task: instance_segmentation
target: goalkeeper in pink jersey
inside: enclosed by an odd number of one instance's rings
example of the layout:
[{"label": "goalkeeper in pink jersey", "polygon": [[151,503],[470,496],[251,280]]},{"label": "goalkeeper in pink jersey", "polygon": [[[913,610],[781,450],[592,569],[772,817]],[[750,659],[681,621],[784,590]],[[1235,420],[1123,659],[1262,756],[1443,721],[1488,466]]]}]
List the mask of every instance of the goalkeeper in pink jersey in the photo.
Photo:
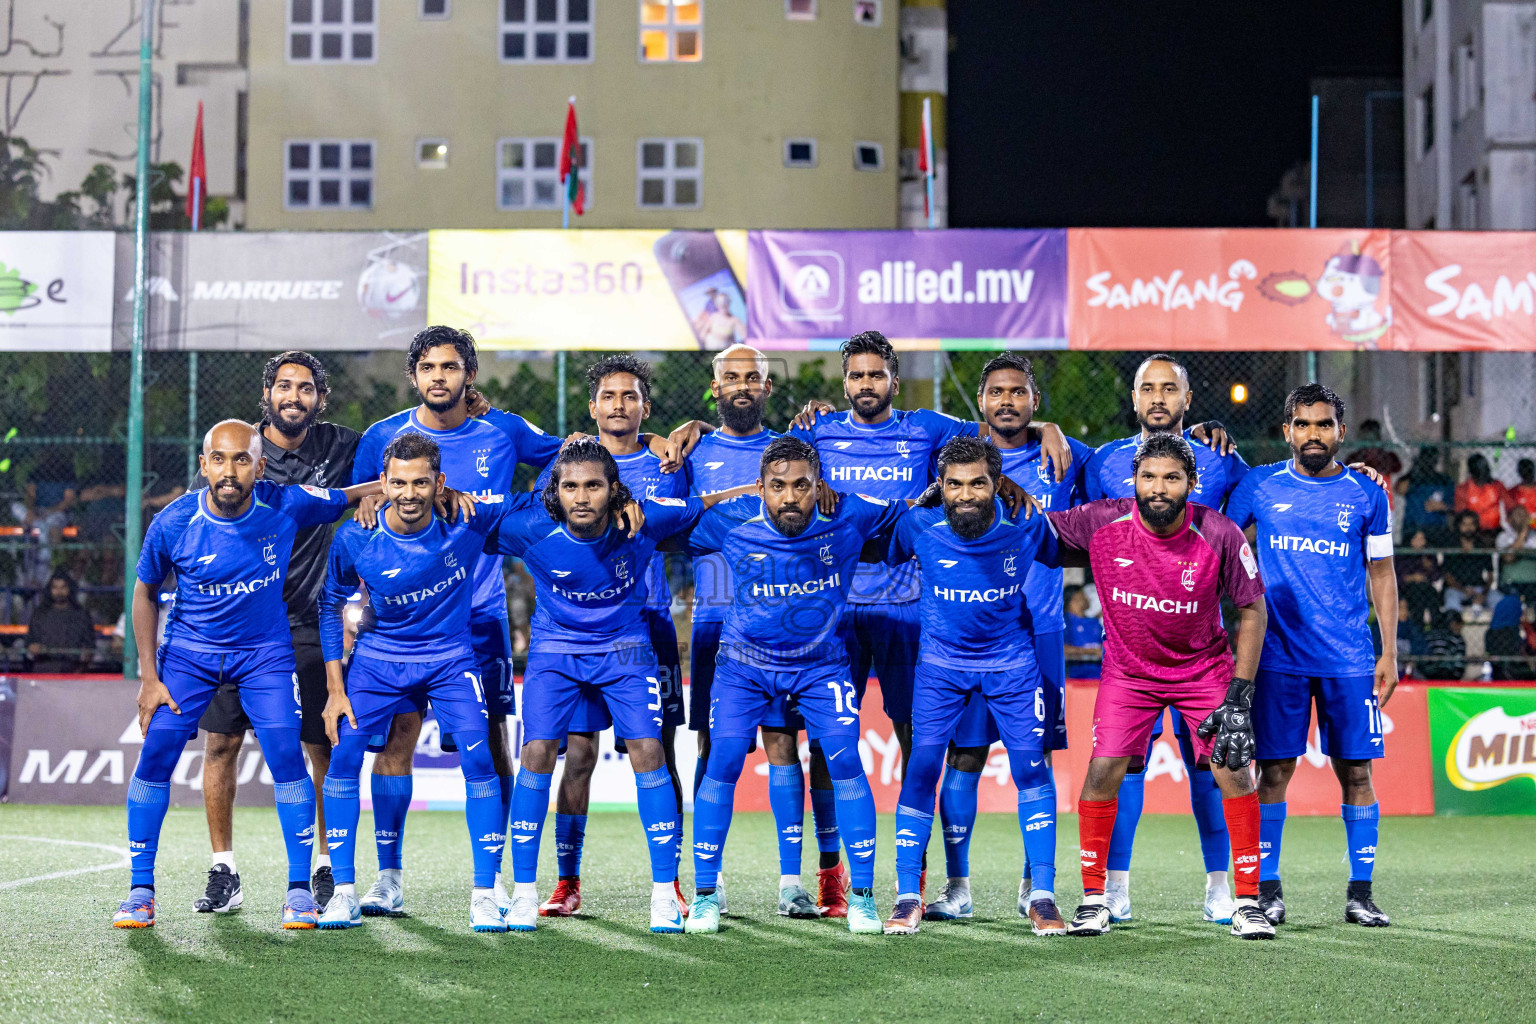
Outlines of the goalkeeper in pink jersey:
[{"label": "goalkeeper in pink jersey", "polygon": [[[1132,462],[1136,498],[1101,500],[1049,515],[1065,556],[1086,553],[1100,597],[1106,631],[1102,675],[1094,710],[1093,751],[1079,805],[1084,900],[1067,929],[1070,935],[1102,935],[1110,929],[1110,914],[1104,895],[1107,856],[1116,813],[1118,787],[1131,764],[1144,762],[1154,725],[1166,706],[1178,710],[1189,727],[1200,770],[1210,770],[1221,792],[1234,858],[1237,903],[1231,934],[1246,939],[1273,939],[1274,929],[1258,906],[1259,808],[1249,766],[1255,749],[1250,704],[1266,626],[1264,590],[1256,561],[1240,529],[1216,511],[1187,501],[1197,477],[1193,448],[1178,435],[1158,434],[1146,439]],[[1224,595],[1237,604],[1240,626],[1234,659],[1222,621],[1220,602]]]}]

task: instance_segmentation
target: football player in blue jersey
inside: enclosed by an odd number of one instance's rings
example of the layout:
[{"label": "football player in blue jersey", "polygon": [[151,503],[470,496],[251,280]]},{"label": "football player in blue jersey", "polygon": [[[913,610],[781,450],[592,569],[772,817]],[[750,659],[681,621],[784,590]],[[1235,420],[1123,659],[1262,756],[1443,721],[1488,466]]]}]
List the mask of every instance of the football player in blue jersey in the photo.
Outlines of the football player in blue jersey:
[{"label": "football player in blue jersey", "polygon": [[[1131,437],[1107,443],[1093,453],[1083,471],[1087,500],[1134,497],[1132,461],[1145,439],[1158,433],[1183,433],[1197,441],[1206,441],[1201,432],[1185,431],[1184,418],[1192,402],[1188,371],[1170,355],[1155,354],[1142,361],[1134,377],[1132,399],[1140,430]],[[1208,922],[1229,923],[1236,906],[1230,891],[1226,869],[1230,856],[1230,845],[1221,807],[1222,799],[1210,771],[1196,768],[1194,753],[1179,716],[1175,716],[1175,731],[1188,774],[1192,807],[1199,833],[1207,879],[1203,915]],[[1144,801],[1145,771],[1126,775],[1118,793],[1118,810],[1107,863],[1106,901],[1113,921],[1130,920],[1129,872],[1136,828]],[[1204,443],[1194,443],[1198,481],[1188,499],[1220,511],[1231,493],[1250,469],[1236,450],[1223,454]],[[1152,742],[1162,733],[1160,718]]]},{"label": "football player in blue jersey", "polygon": [[900,565],[915,557],[920,568],[922,652],[913,698],[913,754],[905,769],[896,818],[897,902],[884,928],[886,934],[915,934],[924,912],[920,889],[922,858],[931,834],[936,789],[951,739],[963,748],[983,747],[987,738],[966,705],[980,700],[1004,741],[1018,795],[1018,820],[1033,875],[1032,889],[1023,894],[1035,935],[1064,936],[1066,928],[1054,901],[1056,793],[1047,757],[1048,735],[1053,730],[1047,709],[1046,685],[1037,664],[1028,577],[1037,558],[1051,564],[1055,556],[1054,535],[1044,515],[1011,520],[996,493],[1003,478],[1001,450],[978,439],[962,438],[947,443],[938,454],[940,508],[917,508],[898,522],[889,550],[888,561]]},{"label": "football player in blue jersey", "polygon": [[[637,500],[688,497],[688,474],[663,472],[661,458],[640,442],[641,425],[650,416],[653,375],[650,365],[628,354],[607,356],[588,368],[589,412],[598,429],[598,441],[613,457],[620,481]],[[597,735],[613,723],[602,696],[594,693],[574,714],[567,730],[564,772],[556,799],[555,834],[558,868],[558,884],[539,910],[541,916],[571,916],[581,905],[580,870],[591,781],[598,755]],[[682,807],[682,793],[675,752],[676,729],[686,721],[682,698],[682,677],[676,632],[671,610],[672,597],[663,554],[656,553],[646,568],[646,602],[640,613],[646,622],[656,659],[663,705],[662,746],[678,807]],[[551,469],[547,467],[535,486],[540,492],[548,485]],[[686,906],[675,876],[674,886],[680,904]]]},{"label": "football player in blue jersey", "polygon": [[[315,792],[299,746],[300,707],[294,655],[282,592],[294,538],[298,530],[336,521],[358,497],[378,490],[375,480],[343,491],[306,485],[281,486],[259,479],[264,470],[260,433],[248,423],[229,419],[213,426],[205,436],[198,466],[209,487],[186,493],[166,507],[149,525],[138,566],[131,610],[141,678],[137,702],[144,745],[128,789],[127,810],[132,890],[113,918],[114,927],[145,928],[155,924],[154,870],[160,830],[169,805],[169,784],[182,750],[215,692],[226,682],[237,685],[242,708],[254,726],[274,784],[274,796],[288,856],[288,886],[281,920],[284,929],[314,929],[319,911],[310,891],[311,846],[314,840]],[[175,601],[168,616],[164,643],[157,648],[158,588],[173,570],[177,577]]]},{"label": "football player in blue jersey", "polygon": [[[352,520],[339,530],[330,548],[320,621],[329,695],[324,714],[327,733],[335,746],[323,787],[327,818],[326,844],[333,859],[335,891],[318,922],[321,929],[344,929],[362,924],[362,912],[354,887],[361,766],[371,737],[386,730],[398,707],[408,702],[419,715],[430,704],[442,728],[458,748],[466,786],[466,811],[474,867],[470,911],[473,930],[500,932],[508,930],[494,892],[497,853],[506,841],[500,791],[488,746],[488,711],[471,645],[472,572],[489,532],[516,508],[541,508],[532,495],[486,498],[469,520],[448,524],[433,515],[438,494],[445,486],[437,443],[419,432],[407,431],[396,435],[384,449],[383,493],[387,503],[372,530]],[[360,584],[367,588],[368,604],[349,663],[343,668],[343,610]]]},{"label": "football player in blue jersey", "polygon": [[[1336,461],[1345,433],[1343,401],[1327,387],[1311,382],[1292,391],[1285,402],[1283,432],[1293,454],[1291,460],[1254,469],[1231,496],[1226,513],[1253,540],[1264,582],[1270,624],[1255,685],[1253,716],[1259,774],[1260,830],[1259,905],[1273,925],[1286,920],[1279,864],[1288,784],[1306,747],[1312,708],[1316,705],[1320,744],[1340,782],[1350,870],[1345,903],[1345,921],[1369,927],[1388,926],[1389,918],[1373,903],[1371,885],[1378,844],[1379,809],[1372,782],[1372,760],[1384,756],[1382,710],[1397,684],[1396,627],[1398,609],[1389,496],[1375,481]],[[1376,656],[1368,618],[1375,604],[1382,652]]]},{"label": "football player in blue jersey", "polygon": [[831,517],[817,510],[817,498],[823,486],[817,449],[796,437],[781,437],[768,444],[761,457],[756,500],[746,498],[716,506],[694,529],[687,545],[695,555],[718,550],[731,567],[732,600],[723,623],[709,712],[710,752],[707,770],[695,798],[694,843],[696,893],[686,927],[689,932],[718,932],[717,872],[731,818],[735,788],[753,735],[774,701],[793,697],[812,739],[820,742],[835,789],[838,819],[852,869],[847,916],[851,932],[876,933],[882,929],[872,890],[875,847],[874,800],[859,757],[859,706],[838,627],[855,566],[867,544],[880,545],[907,505],[858,496],[845,498]]}]

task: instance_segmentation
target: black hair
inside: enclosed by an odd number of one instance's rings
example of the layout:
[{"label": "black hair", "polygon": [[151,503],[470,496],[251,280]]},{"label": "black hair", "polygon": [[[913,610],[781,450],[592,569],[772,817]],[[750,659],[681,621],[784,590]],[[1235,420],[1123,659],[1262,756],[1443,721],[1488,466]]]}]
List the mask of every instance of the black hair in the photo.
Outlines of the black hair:
[{"label": "black hair", "polygon": [[853,336],[842,345],[842,369],[846,376],[849,361],[852,356],[863,354],[873,354],[881,357],[885,362],[892,376],[899,376],[899,357],[890,342],[881,332],[872,330],[862,332]]},{"label": "black hair", "polygon": [[1154,362],[1165,362],[1172,366],[1184,379],[1187,385],[1190,378],[1186,367],[1171,355],[1164,353],[1154,353],[1143,360],[1138,366],[1137,372],[1138,376],[1148,365]]},{"label": "black hair", "polygon": [[631,374],[639,382],[642,401],[650,401],[654,374],[649,364],[627,353],[607,356],[590,366],[586,372],[586,380],[589,392],[589,399],[595,400],[602,381],[613,374]]},{"label": "black hair", "polygon": [[263,369],[262,388],[264,394],[274,386],[279,370],[285,365],[299,365],[308,369],[311,373],[316,391],[321,397],[328,395],[329,391],[328,373],[320,360],[308,352],[297,350],[289,350],[272,357],[266,362]]},{"label": "black hair", "polygon": [[1466,466],[1469,477],[1475,482],[1481,484],[1487,483],[1491,478],[1491,469],[1487,459],[1482,453],[1474,453],[1466,459]]},{"label": "black hair", "polygon": [[433,347],[451,346],[455,349],[464,365],[466,373],[473,374],[478,372],[478,362],[475,341],[469,332],[443,325],[432,325],[417,333],[413,338],[408,351],[406,372],[409,377],[414,377],[417,364],[425,353]]},{"label": "black hair", "polygon": [[1170,433],[1158,433],[1149,436],[1134,455],[1132,464],[1133,474],[1138,473],[1141,465],[1146,458],[1169,458],[1181,463],[1192,486],[1197,476],[1196,461],[1193,448],[1182,436]]},{"label": "black hair", "polygon": [[408,461],[425,458],[434,474],[440,473],[440,448],[434,440],[421,433],[411,431],[396,435],[387,445],[382,453],[381,464],[387,473],[388,464],[393,459]]},{"label": "black hair", "polygon": [[1333,390],[1317,382],[1311,382],[1293,389],[1287,396],[1284,407],[1284,422],[1290,423],[1298,407],[1326,402],[1333,407],[1336,422],[1342,426],[1345,410],[1344,402]]},{"label": "black hair", "polygon": [[1038,394],[1039,390],[1029,359],[1014,352],[1004,352],[990,359],[981,370],[977,392],[979,396],[984,390],[989,376],[994,372],[1004,370],[1014,370],[1023,373],[1027,378],[1031,391]]},{"label": "black hair", "polygon": [[51,602],[50,590],[52,582],[56,580],[63,580],[68,588],[68,604],[76,607],[80,607],[77,595],[77,583],[67,570],[61,567],[53,571],[49,579],[48,584],[38,595],[38,604],[42,605]]},{"label": "black hair", "polygon": [[821,472],[819,456],[814,446],[794,436],[784,435],[774,439],[765,449],[760,461],[760,478],[766,478],[769,466],[783,462],[793,462],[800,461],[808,463],[813,478],[819,479]]},{"label": "black hair", "polygon": [[611,453],[596,439],[589,438],[565,444],[549,468],[549,479],[541,496],[546,512],[557,522],[565,522],[565,512],[558,496],[564,467],[576,464],[595,464],[601,466],[610,488],[610,495],[607,511],[611,522],[615,521],[624,508],[632,500],[631,491],[620,481],[617,465]]},{"label": "black hair", "polygon": [[993,445],[973,437],[957,437],[945,444],[939,452],[937,458],[937,476],[941,482],[948,467],[956,465],[984,463],[995,487],[999,484],[1002,476],[1002,461],[1000,451]]},{"label": "black hair", "polygon": [[1536,462],[1529,458],[1521,458],[1517,464],[1517,471],[1522,481],[1536,477]]}]

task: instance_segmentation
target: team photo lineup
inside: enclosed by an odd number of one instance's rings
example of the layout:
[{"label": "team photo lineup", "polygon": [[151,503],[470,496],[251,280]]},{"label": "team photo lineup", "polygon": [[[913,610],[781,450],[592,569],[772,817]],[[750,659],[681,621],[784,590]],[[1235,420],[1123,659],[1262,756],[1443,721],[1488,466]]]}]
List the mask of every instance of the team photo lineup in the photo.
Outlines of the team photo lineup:
[{"label": "team photo lineup", "polygon": [[[1140,430],[1094,449],[1036,417],[1043,396],[1023,353],[998,353],[973,382],[981,423],[897,406],[901,357],[880,331],[856,333],[840,349],[845,408],[809,401],[780,432],[763,421],[774,383],[765,354],[741,343],[714,354],[710,390],[719,418],[650,433],[652,369],[633,354],[606,355],[585,371],[593,433],[556,438],[479,394],[475,339],[457,327],[430,326],[411,339],[404,370],[421,403],[358,432],[325,421],[328,375],[320,358],[290,350],[265,363],[259,423],[224,418],[203,435],[197,484],[151,520],[137,568],[131,625],[139,654],[138,722],[144,745],[126,793],[131,888],[112,915],[114,928],[152,928],[159,914],[231,913],[247,901],[278,911],[276,893],[244,891],[232,846],[235,761],[250,728],[268,765],[288,872],[279,918],[283,930],[346,929],[405,914],[412,758],[428,709],[463,772],[470,928],[477,932],[531,932],[582,907],[581,862],[599,734],[610,729],[634,776],[640,835],[651,877],[650,932],[701,934],[729,929],[726,872],[736,790],[750,753],[762,747],[780,871],[777,894],[730,886],[731,904],[765,902],[789,919],[845,919],[849,932],[905,936],[974,917],[969,851],[983,770],[1000,742],[1017,796],[1020,878],[976,877],[977,888],[1017,887],[1018,926],[1038,936],[1102,936],[1133,917],[1131,867],[1148,763],[1166,718],[1183,760],[1205,876],[1172,881],[1202,896],[1202,918],[1243,939],[1275,939],[1287,916],[1281,869],[1287,789],[1317,717],[1319,745],[1335,773],[1345,837],[1342,924],[1389,926],[1371,891],[1380,816],[1371,767],[1385,752],[1382,713],[1398,681],[1396,629],[1370,627],[1398,621],[1390,500],[1378,471],[1337,458],[1348,431],[1343,400],[1317,382],[1296,387],[1273,413],[1292,457],[1250,468],[1217,421],[1192,422],[1190,376],[1175,357],[1154,353],[1137,366],[1130,395]],[[156,860],[178,760],[200,728],[206,732],[204,791],[214,863],[192,908],[156,899]],[[1088,734],[1067,733],[1068,636],[1064,573],[1085,568],[1102,609],[1101,673]],[[858,744],[870,676],[901,748],[893,853],[877,842],[877,809]],[[1080,881],[1058,889],[1056,751],[1092,748],[1077,802]],[[502,564],[521,559],[536,593],[519,694]],[[695,597],[684,673],[666,568],[668,553],[692,558]],[[377,878],[358,877],[363,770],[368,753]],[[677,759],[681,730],[696,734],[690,793]],[[540,852],[552,823],[558,877],[540,876]],[[876,864],[895,861],[896,892],[875,891]],[[813,834],[817,876],[807,888],[801,860]],[[539,474],[531,491],[513,487],[519,464]]]}]

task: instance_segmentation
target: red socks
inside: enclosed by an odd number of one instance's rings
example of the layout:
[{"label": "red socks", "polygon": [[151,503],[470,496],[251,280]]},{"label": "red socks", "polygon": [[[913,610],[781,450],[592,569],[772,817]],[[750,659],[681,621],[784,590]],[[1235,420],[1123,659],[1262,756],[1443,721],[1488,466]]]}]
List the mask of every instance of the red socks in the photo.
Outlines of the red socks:
[{"label": "red socks", "polygon": [[1245,796],[1224,799],[1222,803],[1224,817],[1227,825],[1234,861],[1234,887],[1236,897],[1257,899],[1259,892],[1259,858],[1261,813],[1257,792]]},{"label": "red socks", "polygon": [[[1103,894],[1105,886],[1108,852],[1117,812],[1118,798],[1104,801],[1080,800],[1078,805],[1081,855],[1081,870],[1085,895]],[[1254,819],[1255,823],[1254,852],[1257,853],[1257,807],[1255,798]]]}]

